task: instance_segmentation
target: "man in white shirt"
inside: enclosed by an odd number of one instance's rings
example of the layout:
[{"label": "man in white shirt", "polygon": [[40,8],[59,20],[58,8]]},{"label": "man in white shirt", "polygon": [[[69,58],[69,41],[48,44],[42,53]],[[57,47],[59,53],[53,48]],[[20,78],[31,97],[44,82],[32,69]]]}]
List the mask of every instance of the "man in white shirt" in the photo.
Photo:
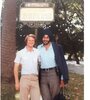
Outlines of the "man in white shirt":
[{"label": "man in white shirt", "polygon": [[[31,34],[30,34],[26,36],[25,40],[26,44],[25,48],[17,52],[16,57],[14,61],[15,65],[14,63],[14,72],[15,82],[15,86],[16,90],[19,90],[20,88],[20,100],[28,100],[28,95],[30,95],[31,100],[40,100],[40,92],[39,88],[38,75],[38,59],[39,55],[37,50],[38,49],[34,48],[35,40],[35,35]],[[21,67],[21,77],[19,82],[19,79],[18,74],[19,70],[19,67]]]}]

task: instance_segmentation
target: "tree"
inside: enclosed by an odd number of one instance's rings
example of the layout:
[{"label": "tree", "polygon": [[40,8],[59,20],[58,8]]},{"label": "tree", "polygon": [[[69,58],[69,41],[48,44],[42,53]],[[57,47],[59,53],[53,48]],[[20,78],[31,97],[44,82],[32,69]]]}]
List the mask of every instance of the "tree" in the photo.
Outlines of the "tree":
[{"label": "tree", "polygon": [[79,63],[78,55],[79,56],[81,55],[78,53],[81,53],[83,54],[84,41],[83,34],[84,36],[84,20],[83,16],[84,18],[83,13],[84,15],[83,10],[84,12],[83,7],[83,1],[81,0],[56,0],[52,2],[55,2],[56,5],[55,10],[55,23],[54,21],[51,25],[51,27],[54,31],[56,35],[55,34],[56,38],[58,35],[59,43],[61,43],[63,45],[65,52],[70,54],[69,59],[74,53],[74,58],[76,61],[78,65]]},{"label": "tree", "polygon": [[15,0],[5,0],[2,11],[2,31],[1,38],[2,36],[1,41],[1,92],[2,90],[1,95],[1,99],[4,100],[15,100],[15,93],[14,84],[13,69],[13,63],[15,55],[16,49],[16,42],[15,37],[16,33],[15,35],[16,25],[16,4]]}]

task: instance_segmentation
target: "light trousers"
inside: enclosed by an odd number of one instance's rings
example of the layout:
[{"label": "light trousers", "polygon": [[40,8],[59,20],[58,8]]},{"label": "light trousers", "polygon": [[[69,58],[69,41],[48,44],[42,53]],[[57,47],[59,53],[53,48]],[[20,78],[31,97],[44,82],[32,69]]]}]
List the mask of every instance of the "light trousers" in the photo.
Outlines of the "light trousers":
[{"label": "light trousers", "polygon": [[[22,75],[20,81],[20,100],[36,100],[40,100],[40,91],[39,86],[38,77],[35,75]],[[29,98],[30,95],[30,99]]]}]

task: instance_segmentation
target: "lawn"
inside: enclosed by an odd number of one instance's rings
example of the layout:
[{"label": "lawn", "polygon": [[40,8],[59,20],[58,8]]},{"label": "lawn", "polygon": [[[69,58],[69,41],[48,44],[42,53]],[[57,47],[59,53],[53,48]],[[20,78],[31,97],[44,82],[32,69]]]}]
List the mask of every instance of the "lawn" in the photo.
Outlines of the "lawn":
[{"label": "lawn", "polygon": [[[68,88],[66,89],[65,90],[65,94],[69,95],[70,99],[68,100],[84,100],[84,76],[82,75],[77,74],[73,73],[70,73],[69,75],[70,79],[68,84]],[[18,99],[19,97],[18,92],[16,95],[16,100],[20,100]]]},{"label": "lawn", "polygon": [[69,75],[70,79],[68,85],[67,91],[65,91],[67,95],[68,94],[70,98],[70,100],[84,100],[84,76],[82,75],[77,74],[73,73],[70,73]]}]

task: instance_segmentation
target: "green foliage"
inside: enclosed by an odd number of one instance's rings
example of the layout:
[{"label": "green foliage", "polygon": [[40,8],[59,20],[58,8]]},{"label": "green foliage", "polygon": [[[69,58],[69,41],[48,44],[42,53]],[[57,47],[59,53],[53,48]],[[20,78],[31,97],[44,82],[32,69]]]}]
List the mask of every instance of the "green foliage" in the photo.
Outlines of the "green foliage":
[{"label": "green foliage", "polygon": [[78,58],[79,53],[82,53],[83,56],[84,40],[84,16],[83,1],[81,0],[56,0],[55,3],[56,4],[55,11],[55,20],[54,24],[53,22],[51,26],[54,31],[56,35],[54,36],[58,36],[58,43],[61,43],[63,45],[64,49],[65,52],[70,54],[71,55],[75,54],[73,55],[77,58],[74,59],[77,59],[77,63],[79,59]]}]

